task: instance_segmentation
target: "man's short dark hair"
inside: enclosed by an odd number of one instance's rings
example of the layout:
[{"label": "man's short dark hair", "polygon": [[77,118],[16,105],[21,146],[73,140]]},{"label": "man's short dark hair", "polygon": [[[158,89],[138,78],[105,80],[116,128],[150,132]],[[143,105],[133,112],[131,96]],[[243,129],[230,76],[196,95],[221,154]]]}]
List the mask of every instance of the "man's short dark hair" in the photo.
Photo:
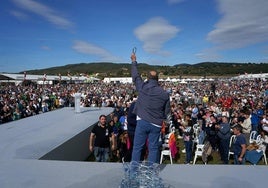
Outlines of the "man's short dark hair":
[{"label": "man's short dark hair", "polygon": [[238,131],[242,133],[243,128],[240,124],[236,124],[233,128],[233,129],[237,129]]},{"label": "man's short dark hair", "polygon": [[149,71],[147,75],[148,80],[151,79],[159,81],[158,80],[158,73],[156,71],[152,70],[153,71]]},{"label": "man's short dark hair", "polygon": [[99,120],[103,117],[107,118],[105,117],[107,116],[103,114],[99,116]]}]

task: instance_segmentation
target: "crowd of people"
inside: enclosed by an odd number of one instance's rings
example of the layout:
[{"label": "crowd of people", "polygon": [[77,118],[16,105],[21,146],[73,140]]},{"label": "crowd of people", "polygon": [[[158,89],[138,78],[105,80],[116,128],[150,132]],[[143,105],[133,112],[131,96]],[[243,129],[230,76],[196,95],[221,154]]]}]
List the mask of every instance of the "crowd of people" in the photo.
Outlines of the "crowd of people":
[{"label": "crowd of people", "polygon": [[131,95],[127,94],[132,92],[133,87],[131,85],[98,83],[93,83],[89,84],[65,84],[47,85],[43,85],[31,84],[27,86],[23,85],[5,84],[0,86],[0,124],[6,123],[42,113],[43,113],[64,107],[74,107],[74,96],[76,92],[81,93],[81,106],[87,107],[94,106],[99,106],[114,107],[117,101],[124,99],[131,101],[132,100],[128,99]]},{"label": "crowd of people", "polygon": [[[187,133],[189,127],[193,127],[194,124],[198,124],[200,129],[199,140],[201,142],[209,141],[213,150],[219,151],[221,159],[224,164],[228,164],[229,141],[232,134],[238,134],[241,132],[245,138],[236,143],[236,163],[244,163],[246,152],[244,154],[244,145],[246,148],[250,145],[249,138],[251,132],[256,131],[264,137],[268,135],[268,87],[267,80],[261,79],[242,80],[220,79],[213,82],[210,81],[181,83],[171,82],[159,82],[163,89],[169,93],[172,121],[173,125],[177,131],[178,137],[184,140],[188,155],[185,163],[191,163],[193,151],[188,142],[192,142],[193,137],[193,133]],[[109,83],[97,82],[99,83],[75,84],[39,85],[32,84],[28,86],[7,84],[1,86],[0,101],[0,125],[7,122],[16,121],[20,119],[61,108],[74,106],[74,94],[78,92],[81,93],[81,106],[89,107],[92,106],[115,108],[106,124],[113,128],[111,132],[115,137],[116,143],[113,149],[115,150],[114,154],[118,156],[122,162],[123,159],[131,160],[131,153],[126,155],[121,146],[131,150],[132,143],[127,140],[133,136],[133,128],[129,128],[128,116],[131,112],[129,109],[131,105],[139,97],[133,83]],[[132,129],[132,134],[127,131]]]}]

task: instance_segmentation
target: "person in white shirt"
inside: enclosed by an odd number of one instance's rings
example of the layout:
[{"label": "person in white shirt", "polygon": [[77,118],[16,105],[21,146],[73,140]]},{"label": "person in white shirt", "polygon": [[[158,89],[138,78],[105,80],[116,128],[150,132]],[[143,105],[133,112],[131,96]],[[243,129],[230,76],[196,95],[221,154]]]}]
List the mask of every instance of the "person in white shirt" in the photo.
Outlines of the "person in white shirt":
[{"label": "person in white shirt", "polygon": [[263,120],[262,118],[261,123],[262,129],[268,133],[268,119],[266,114],[263,115]]},{"label": "person in white shirt", "polygon": [[247,145],[249,145],[249,143],[250,133],[252,128],[251,123],[250,112],[245,112],[244,116],[245,118],[243,122],[239,122],[239,124],[243,127],[243,131],[242,131],[246,138]]}]

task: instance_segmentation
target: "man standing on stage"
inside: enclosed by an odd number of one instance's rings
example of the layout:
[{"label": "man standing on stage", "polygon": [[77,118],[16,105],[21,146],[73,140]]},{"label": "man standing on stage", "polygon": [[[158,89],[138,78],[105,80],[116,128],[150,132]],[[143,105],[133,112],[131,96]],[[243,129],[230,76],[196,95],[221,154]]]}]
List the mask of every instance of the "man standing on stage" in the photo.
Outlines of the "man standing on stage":
[{"label": "man standing on stage", "polygon": [[148,138],[148,148],[149,152],[148,157],[148,162],[153,163],[159,163],[159,139],[161,128],[163,122],[167,117],[170,112],[170,101],[169,94],[163,88],[159,86],[158,81],[158,75],[156,71],[150,71],[147,77],[147,81],[143,81],[137,69],[137,64],[136,57],[135,53],[132,53],[131,58],[132,62],[131,71],[132,79],[135,85],[138,92],[138,97],[137,101],[133,111],[137,116],[137,124],[135,132],[134,143],[132,155],[132,161],[140,162],[141,153],[146,143],[146,139]]}]

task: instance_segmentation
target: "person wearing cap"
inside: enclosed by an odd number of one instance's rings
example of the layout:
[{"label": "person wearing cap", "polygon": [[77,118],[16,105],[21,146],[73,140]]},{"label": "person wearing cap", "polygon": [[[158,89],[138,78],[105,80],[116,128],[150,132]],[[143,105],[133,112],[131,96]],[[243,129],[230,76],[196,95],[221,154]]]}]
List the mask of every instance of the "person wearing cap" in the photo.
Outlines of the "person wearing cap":
[{"label": "person wearing cap", "polygon": [[159,147],[159,139],[162,125],[164,120],[166,120],[171,111],[170,104],[170,98],[169,93],[164,90],[158,83],[158,73],[154,70],[149,72],[147,76],[147,81],[144,81],[138,72],[136,57],[135,53],[132,53],[131,58],[132,63],[131,68],[131,75],[137,91],[138,93],[138,98],[135,105],[133,112],[137,115],[137,123],[135,131],[134,142],[132,156],[132,161],[136,162],[140,162],[141,153],[148,137],[148,148],[149,152],[147,161],[150,163],[159,163],[160,156]]},{"label": "person wearing cap", "polygon": [[236,134],[235,140],[233,144],[234,160],[234,164],[245,164],[246,145],[246,140],[245,136],[242,132],[243,128],[240,124],[238,124],[233,127],[233,132],[235,136]]}]

